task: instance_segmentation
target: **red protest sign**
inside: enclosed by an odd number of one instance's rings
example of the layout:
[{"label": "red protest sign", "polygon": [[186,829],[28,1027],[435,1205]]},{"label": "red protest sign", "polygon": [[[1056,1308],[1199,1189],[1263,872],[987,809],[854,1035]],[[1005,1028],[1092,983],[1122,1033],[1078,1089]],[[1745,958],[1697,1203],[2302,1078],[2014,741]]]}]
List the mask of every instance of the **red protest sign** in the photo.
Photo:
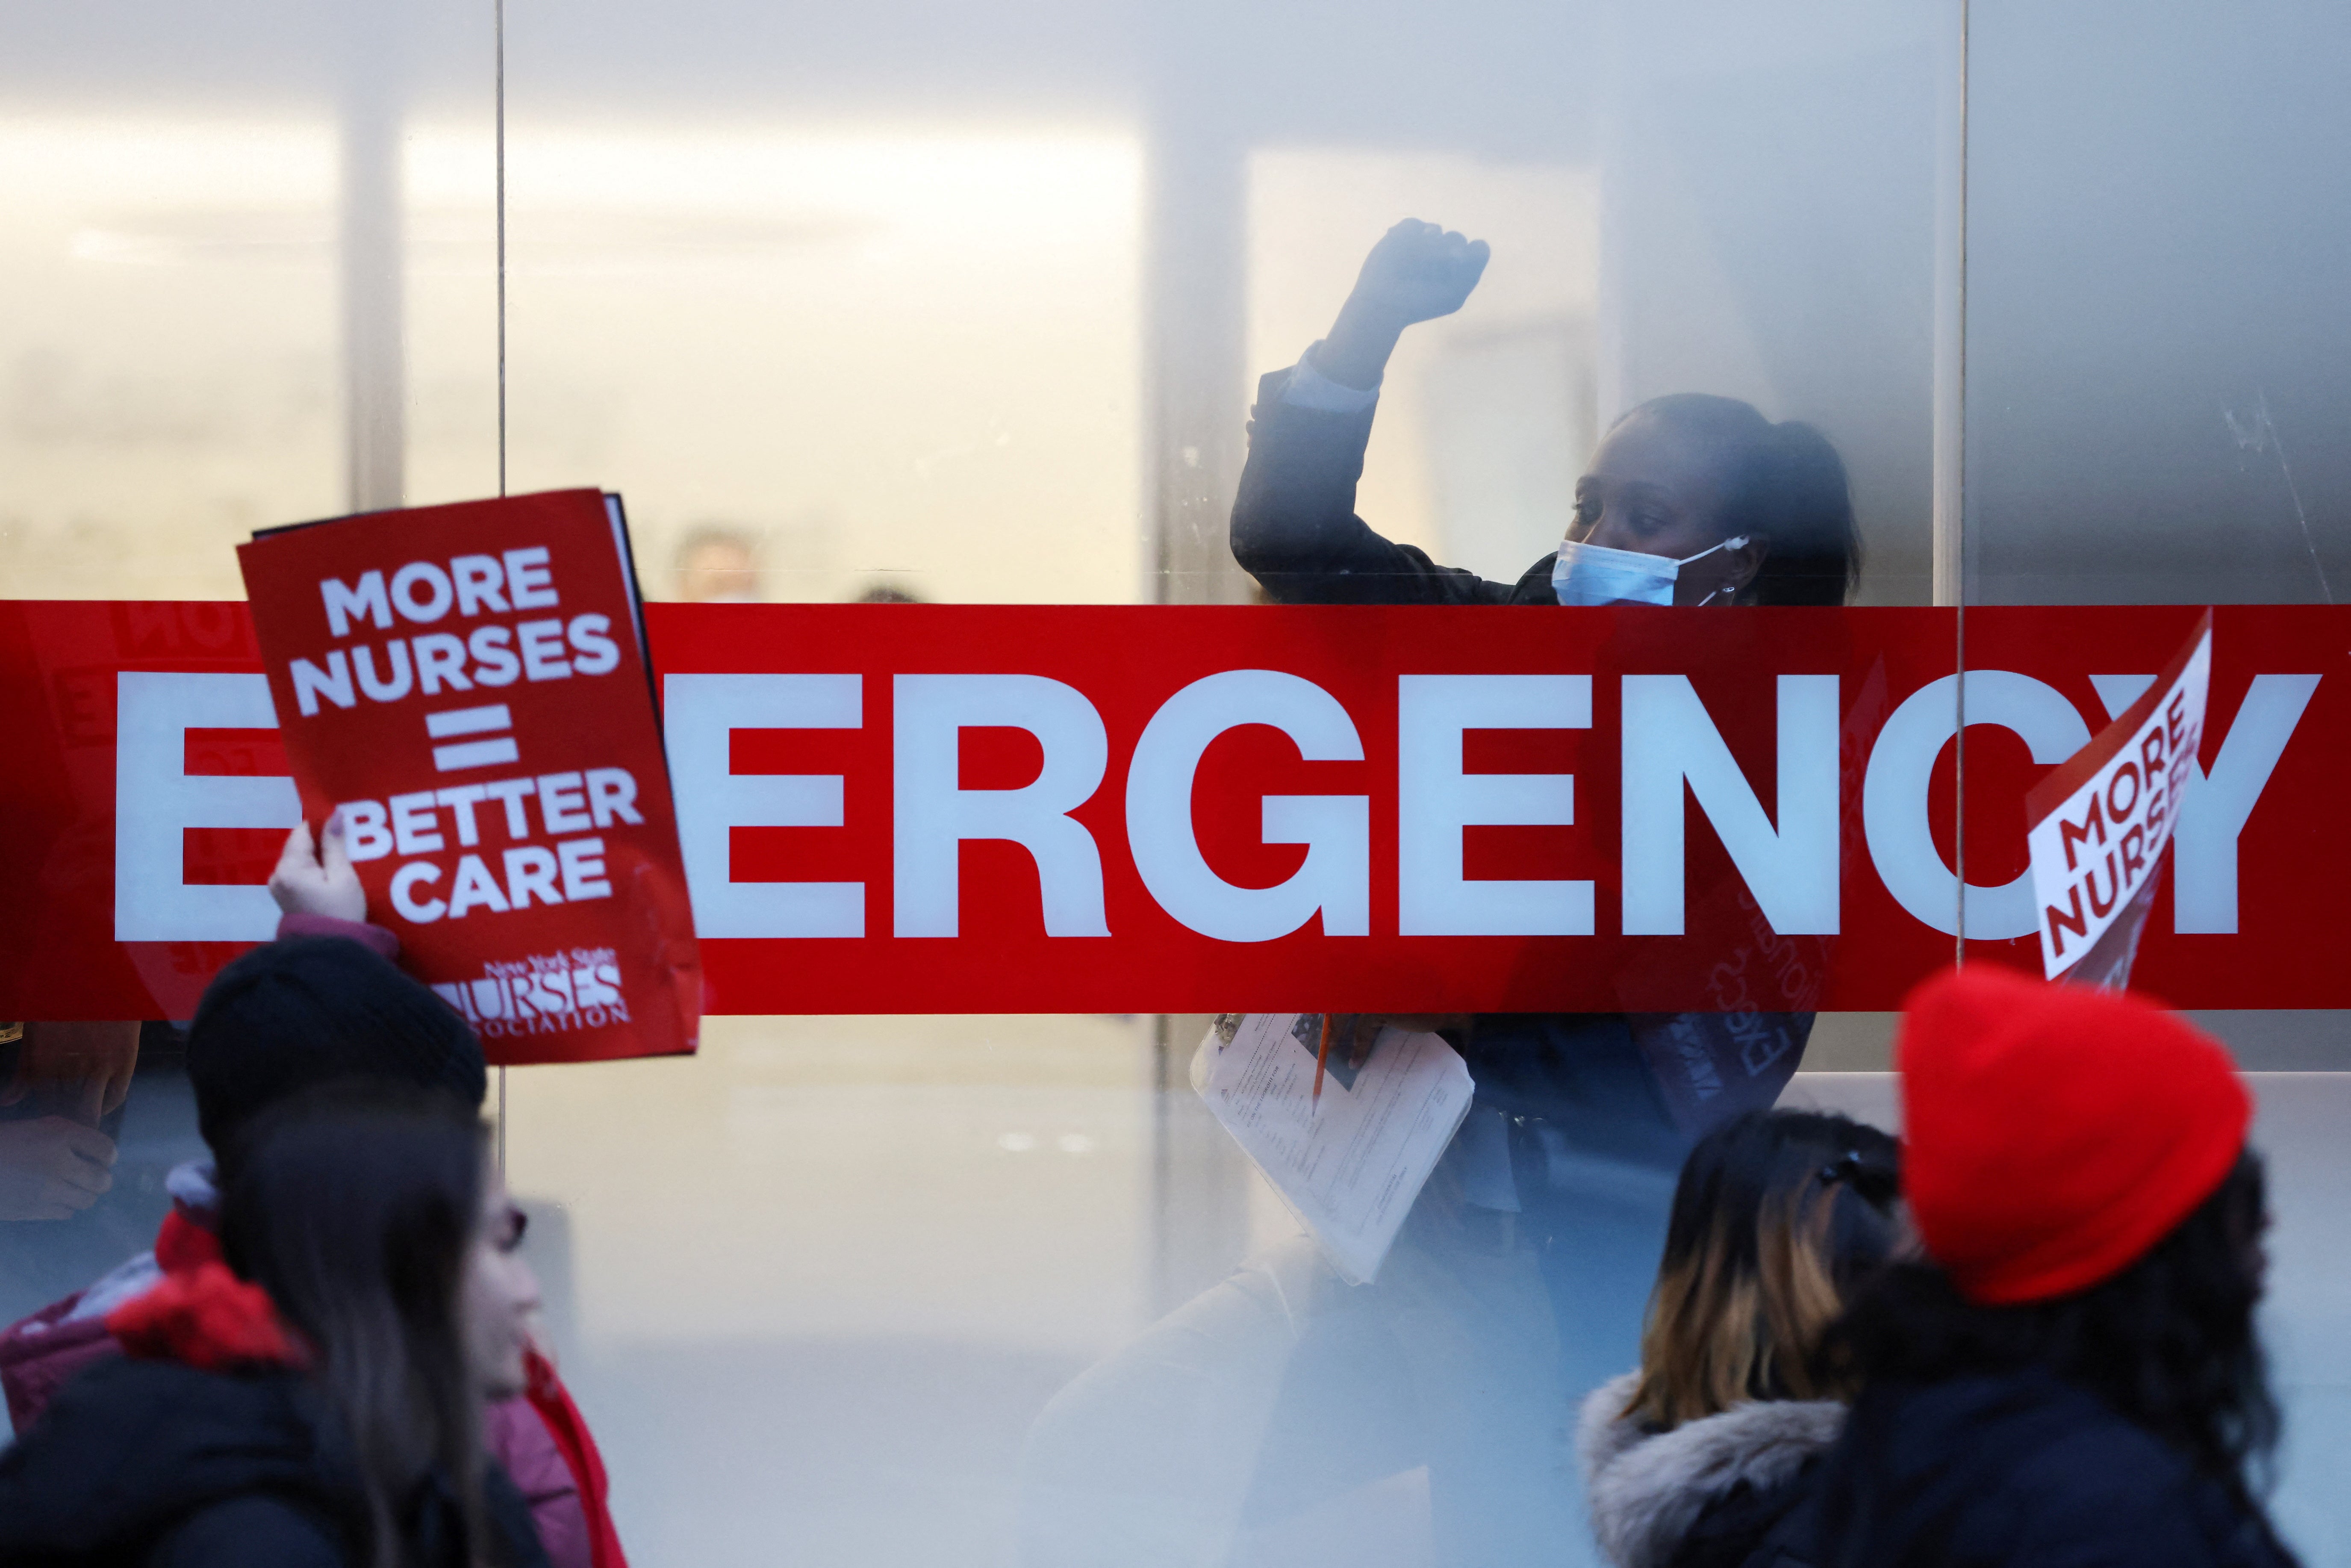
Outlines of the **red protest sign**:
[{"label": "red protest sign", "polygon": [[2201,745],[2212,664],[2211,613],[2208,609],[2166,669],[2085,747],[2032,789],[2026,800],[2032,880],[2045,978],[2070,974],[2076,981],[2118,988],[2126,984],[2163,862]]},{"label": "red protest sign", "polygon": [[623,524],[616,499],[583,489],[363,516],[266,533],[238,549],[269,693],[304,816],[319,826],[338,810],[374,918],[401,938],[403,964],[473,1019],[495,1061],[515,1064],[691,1051],[699,1030],[699,964]]}]

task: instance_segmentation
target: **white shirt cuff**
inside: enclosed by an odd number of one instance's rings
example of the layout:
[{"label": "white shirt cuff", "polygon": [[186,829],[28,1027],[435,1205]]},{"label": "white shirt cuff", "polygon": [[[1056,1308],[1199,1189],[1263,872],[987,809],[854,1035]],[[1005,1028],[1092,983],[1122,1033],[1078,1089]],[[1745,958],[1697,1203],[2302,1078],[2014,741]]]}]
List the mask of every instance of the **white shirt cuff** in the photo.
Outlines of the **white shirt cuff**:
[{"label": "white shirt cuff", "polygon": [[1311,363],[1311,347],[1291,370],[1280,401],[1287,405],[1343,414],[1359,414],[1374,407],[1379,396],[1378,385],[1365,391],[1345,386],[1319,372]]}]

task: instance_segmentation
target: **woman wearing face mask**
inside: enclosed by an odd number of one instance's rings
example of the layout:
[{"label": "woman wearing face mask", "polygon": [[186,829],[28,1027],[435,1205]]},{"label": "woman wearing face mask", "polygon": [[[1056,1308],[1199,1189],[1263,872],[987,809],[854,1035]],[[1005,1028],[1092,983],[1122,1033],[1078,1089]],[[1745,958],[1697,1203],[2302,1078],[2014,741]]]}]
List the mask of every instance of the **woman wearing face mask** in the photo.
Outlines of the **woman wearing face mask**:
[{"label": "woman wearing face mask", "polygon": [[80,1374],[0,1464],[0,1561],[180,1568],[545,1568],[525,1500],[482,1448],[484,1401],[519,1391],[538,1285],[517,1252],[523,1224],[490,1160],[483,1124],[442,1101],[328,1092],[268,1114],[225,1165],[221,1216],[225,1260],[175,1276],[109,1318],[128,1354]]},{"label": "woman wearing face mask", "polygon": [[1845,471],[1833,445],[1809,424],[1770,422],[1747,402],[1699,393],[1676,393],[1636,405],[1612,426],[1577,484],[1574,517],[1562,549],[1508,584],[1434,564],[1421,549],[1384,539],[1353,512],[1384,370],[1406,326],[1458,311],[1481,276],[1489,255],[1486,244],[1407,218],[1376,244],[1330,333],[1294,366],[1262,379],[1231,528],[1232,554],[1278,603],[1816,605],[1843,603],[1858,574],[1859,549]]},{"label": "woman wearing face mask", "polygon": [[[1484,580],[1380,537],[1353,511],[1383,371],[1405,327],[1459,310],[1484,272],[1488,246],[1408,218],[1376,243],[1329,334],[1290,369],[1263,378],[1230,534],[1235,557],[1278,602],[1484,605],[1837,606],[1857,579],[1860,554],[1845,467],[1831,444],[1809,424],[1773,422],[1737,399],[1676,393],[1636,405],[1611,426],[1579,481],[1568,538],[1511,584]],[[1509,1228],[1515,1245],[1540,1257],[1561,1333],[1559,1375],[1579,1395],[1613,1371],[1631,1346],[1675,1174],[1695,1138],[1743,1111],[1770,1106],[1795,1070],[1811,1030],[1811,1013],[1758,1011],[1730,1025],[1725,1013],[1341,1018],[1339,1037],[1353,1060],[1366,1056],[1383,1022],[1441,1030],[1470,1063],[1478,1102],[1447,1160],[1460,1176],[1465,1224]],[[1685,1071],[1693,1061],[1710,1083],[1693,1095]],[[1721,955],[1735,970],[1753,961],[1752,952]]]},{"label": "woman wearing face mask", "polygon": [[[1652,398],[1614,421],[1575,486],[1575,512],[1561,546],[1510,584],[1432,562],[1426,552],[1384,538],[1354,514],[1354,496],[1387,363],[1406,327],[1458,311],[1486,270],[1487,243],[1406,218],[1379,238],[1328,335],[1292,365],[1260,380],[1232,523],[1233,557],[1278,604],[1844,604],[1859,576],[1862,556],[1844,459],[1813,424],[1771,422],[1746,402],[1693,392]],[[1625,1054],[1585,1039],[1562,1054],[1552,1040],[1528,1051],[1525,1028],[1492,1018],[1343,1016],[1343,1049],[1361,1061],[1384,1021],[1445,1030],[1472,1060],[1495,1061],[1496,1072],[1479,1072],[1482,1098],[1509,1114],[1543,1114],[1542,1106],[1616,1098],[1625,1082],[1600,1059]],[[1812,1017],[1766,1012],[1777,1037],[1772,1081],[1722,1102],[1715,1119],[1770,1102],[1796,1065]],[[1525,1076],[1534,1059],[1583,1061],[1516,1091],[1501,1079]]]},{"label": "woman wearing face mask", "polygon": [[[1511,584],[1433,563],[1421,549],[1383,538],[1353,512],[1383,371],[1406,326],[1459,310],[1484,271],[1487,245],[1408,218],[1376,243],[1329,335],[1290,369],[1263,378],[1230,530],[1233,554],[1277,602],[1482,605],[1835,606],[1857,579],[1860,553],[1845,468],[1832,444],[1809,424],[1771,422],[1745,402],[1701,393],[1672,393],[1635,406],[1612,425],[1578,483],[1568,538]],[[1470,1192],[1516,1216],[1512,1228],[1544,1255],[1562,1322],[1566,1376],[1582,1388],[1605,1374],[1610,1345],[1629,1338],[1670,1178],[1693,1137],[1742,1110],[1770,1105],[1794,1071],[1812,1027],[1810,1013],[1760,1011],[1734,1032],[1723,1014],[1341,1017],[1341,1048],[1360,1061],[1384,1022],[1441,1030],[1465,1054],[1478,1084],[1478,1105],[1454,1151]],[[1644,1172],[1648,1197],[1633,1207],[1613,1176],[1595,1197],[1586,1177],[1593,1164]],[[1695,1096],[1675,1075],[1693,1061],[1728,1087]],[[1735,971],[1753,955],[1723,955]]]},{"label": "woman wearing face mask", "polygon": [[[1386,1020],[1443,1030],[1471,1064],[1477,1101],[1372,1286],[1347,1286],[1301,1238],[1267,1249],[1063,1390],[1033,1427],[1024,1462],[1023,1545],[1029,1565],[1233,1563],[1324,1542],[1334,1518],[1374,1515],[1397,1476],[1423,1476],[1437,1562],[1486,1568],[1556,1564],[1586,1531],[1562,1486],[1568,1404],[1633,1361],[1677,1172],[1694,1138],[1739,1112],[1771,1105],[1802,1052],[1809,1014],[1724,1015],[1524,1015],[1338,1020],[1339,1048],[1362,1058]],[[1838,604],[1854,580],[1857,553],[1843,463],[1816,431],[1771,423],[1746,403],[1694,394],[1656,400],[1616,423],[1579,483],[1573,538],[1512,584],[1487,581],[1378,536],[1353,511],[1382,371],[1405,326],[1459,309],[1485,267],[1487,246],[1410,220],[1379,241],[1330,334],[1296,366],[1263,380],[1230,532],[1233,554],[1277,602],[1326,604]],[[1672,1098],[1655,1062],[1709,1064],[1698,1113]]]}]

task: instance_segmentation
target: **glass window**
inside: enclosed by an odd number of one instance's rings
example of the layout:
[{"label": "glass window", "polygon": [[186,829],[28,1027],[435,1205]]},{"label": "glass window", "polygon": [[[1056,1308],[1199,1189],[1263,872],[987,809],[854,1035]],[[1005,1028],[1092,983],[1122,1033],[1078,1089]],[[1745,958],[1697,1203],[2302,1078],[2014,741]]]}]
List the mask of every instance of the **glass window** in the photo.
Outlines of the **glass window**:
[{"label": "glass window", "polygon": [[[1598,515],[1580,487],[1625,478],[1620,418],[1672,393],[1743,400],[1778,462],[1833,449],[1859,549],[1843,618],[1787,609],[1709,627],[1707,702],[1823,625],[1823,662],[1899,624],[1902,653],[1835,669],[1843,904],[1972,961],[2038,962],[1992,895],[2026,863],[2013,798],[2055,758],[1997,718],[1982,674],[2047,664],[2085,737],[2209,602],[2225,607],[2208,766],[2221,768],[2231,725],[2323,727],[2338,674],[2298,664],[2351,571],[2342,529],[2350,223],[2311,181],[2351,133],[2330,69],[2351,26],[2313,4],[2271,5],[2263,25],[2000,5],[1234,6],[1203,0],[799,12],[344,2],[300,20],[239,0],[194,18],[144,1],[0,25],[0,559],[11,600],[229,601],[242,596],[231,548],[258,528],[341,512],[582,485],[622,493],[646,596],[689,602],[1205,605],[1360,598],[1550,603],[1552,551]],[[1802,949],[1779,1004],[1687,1013],[1491,1014],[1458,1025],[1482,1096],[1378,1285],[1350,1291],[1193,1091],[1191,1061],[1217,1015],[714,1016],[694,1059],[509,1070],[493,1101],[548,1295],[548,1336],[609,1460],[621,1534],[642,1563],[1596,1563],[1562,1442],[1577,1396],[1632,1363],[1686,1125],[1656,1065],[1676,1018],[1765,1019],[1763,1091],[1892,1123],[1891,1003],[1857,981],[1896,938],[1857,920]],[[2330,1134],[2351,1043],[2336,1009],[2198,1009],[2258,1075],[2280,1224],[2273,1328],[2289,1406],[2283,1523],[2314,1562],[2351,1533],[2322,1472],[2345,1403]],[[0,1222],[0,1304],[19,1318],[145,1246],[201,1142],[174,1027],[154,1019],[16,1051],[137,1063],[126,1103],[83,1109],[73,1073],[0,1110],[0,1146],[53,1111],[120,1150],[115,1190],[67,1218]],[[1401,218],[1428,219],[1491,246],[1475,291],[1382,345],[1341,314],[1374,242]],[[1253,449],[1261,479],[1422,554],[1376,590],[1231,547]],[[1869,756],[1900,701],[1918,693],[1913,872],[1897,890],[1859,822]],[[1738,964],[1777,941],[1713,827],[1691,835],[1691,951]],[[2220,935],[2158,903],[2144,971],[2203,983]],[[2262,815],[2241,825],[2249,878],[2333,853],[2323,831]],[[103,897],[91,822],[63,821],[28,884]],[[1719,727],[1779,832],[1769,715],[1745,702]],[[1584,853],[1552,822],[1490,824],[1486,873]],[[190,839],[211,880],[258,883],[275,852],[253,837]],[[1718,424],[1677,476],[1722,488],[1747,452]],[[188,988],[225,950],[154,947],[152,989]],[[78,667],[8,637],[0,650],[68,702]],[[211,659],[225,619],[204,606],[154,613]],[[189,766],[232,776],[279,767],[250,736]],[[2237,842],[2213,841],[2189,896],[2236,886]],[[1579,831],[1616,834],[1625,802],[1587,781]],[[2293,968],[2310,920],[2264,981],[2286,1002],[2317,995]],[[1629,633],[1610,657],[1669,660]]]},{"label": "glass window", "polygon": [[[2351,22],[2325,6],[2271,6],[2257,30],[2218,27],[2184,7],[2047,11],[1979,4],[1970,16],[1967,155],[1965,580],[1970,666],[1981,646],[2019,653],[2068,633],[2061,620],[2028,622],[1991,606],[2220,606],[2204,763],[2249,807],[2234,843],[2174,864],[2140,950],[2149,986],[2195,985],[2198,957],[2226,932],[2273,935],[2326,921],[2283,866],[2313,864],[2325,839],[2289,810],[2250,810],[2255,800],[2290,799],[2298,761],[2330,724],[2335,632],[2325,611],[2241,612],[2236,606],[2332,606],[2350,569],[2343,538],[2351,324],[2328,282],[2351,256],[2351,216],[2311,193],[2291,170],[2324,164],[2351,146],[2351,112],[2326,85],[2323,61],[2351,43]],[[2325,1560],[2351,1538],[2331,1464],[2351,1415],[2337,1354],[2345,1301],[2330,1194],[2340,1186],[2345,1012],[2282,1008],[2197,1012],[2253,1071],[2277,1223],[2267,1328],[2287,1416],[2278,1519],[2306,1560]],[[2014,824],[1970,811],[1970,882],[1994,883],[2023,848]],[[2145,664],[2156,642],[2185,636],[2193,610],[2095,622]],[[1970,727],[1970,779],[2013,778],[2015,739]],[[2302,747],[2272,758],[2258,744],[2265,723]],[[2103,701],[2085,685],[2074,700],[2095,717]]]}]

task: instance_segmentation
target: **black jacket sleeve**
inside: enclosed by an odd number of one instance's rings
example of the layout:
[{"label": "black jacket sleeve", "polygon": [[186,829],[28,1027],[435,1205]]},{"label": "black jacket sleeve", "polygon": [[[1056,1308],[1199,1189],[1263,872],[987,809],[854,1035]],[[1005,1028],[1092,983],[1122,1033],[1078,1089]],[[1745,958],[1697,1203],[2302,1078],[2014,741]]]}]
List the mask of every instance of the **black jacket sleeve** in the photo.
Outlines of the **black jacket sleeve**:
[{"label": "black jacket sleeve", "polygon": [[167,1532],[150,1552],[143,1568],[352,1568],[339,1532],[319,1518],[294,1503],[266,1493],[254,1492],[230,1498],[197,1511]]},{"label": "black jacket sleeve", "polygon": [[1250,444],[1231,520],[1230,541],[1234,557],[1278,603],[1553,604],[1548,558],[1514,585],[1490,581],[1466,570],[1436,565],[1422,549],[1384,539],[1353,513],[1374,413],[1348,415],[1284,403],[1287,370],[1262,377],[1249,428]]}]

